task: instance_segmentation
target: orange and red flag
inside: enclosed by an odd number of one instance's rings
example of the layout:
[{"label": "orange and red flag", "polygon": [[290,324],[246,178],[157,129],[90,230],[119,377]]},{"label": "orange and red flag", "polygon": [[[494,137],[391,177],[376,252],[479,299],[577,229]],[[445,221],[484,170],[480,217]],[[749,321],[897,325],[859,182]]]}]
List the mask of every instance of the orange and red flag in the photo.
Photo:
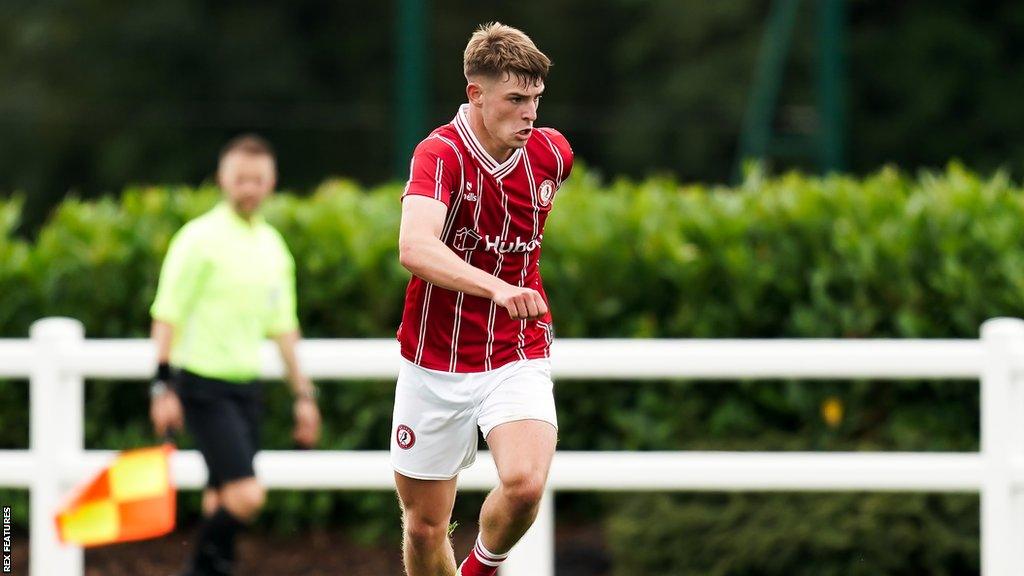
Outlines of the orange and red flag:
[{"label": "orange and red flag", "polygon": [[163,446],[125,451],[118,455],[114,462],[81,489],[79,493],[58,512],[55,519],[60,540],[65,543],[88,547],[158,537],[173,531],[175,523],[175,489],[171,480],[169,458],[175,449],[170,443]]}]

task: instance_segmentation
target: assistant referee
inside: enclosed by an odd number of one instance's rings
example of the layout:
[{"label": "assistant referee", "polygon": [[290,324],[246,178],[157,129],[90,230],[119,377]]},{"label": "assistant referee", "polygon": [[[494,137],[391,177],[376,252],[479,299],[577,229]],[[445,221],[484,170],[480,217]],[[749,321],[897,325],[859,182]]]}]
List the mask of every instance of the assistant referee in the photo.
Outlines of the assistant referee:
[{"label": "assistant referee", "polygon": [[152,307],[152,338],[156,344],[159,364],[151,391],[151,419],[159,437],[186,425],[208,467],[208,485],[203,495],[204,520],[185,576],[230,576],[235,557],[235,535],[258,514],[265,501],[265,490],[254,475],[253,460],[259,446],[259,428],[262,399],[259,382],[261,342],[271,336],[279,348],[294,397],[294,440],[305,447],[314,445],[320,434],[320,416],[316,403],[316,389],[300,369],[295,351],[300,335],[296,311],[294,260],[280,234],[258,214],[259,207],[276,186],[276,161],[271,145],[257,135],[242,135],[228,142],[221,151],[216,179],[225,196],[223,202],[205,214],[187,223],[172,239],[162,267],[157,294]]}]

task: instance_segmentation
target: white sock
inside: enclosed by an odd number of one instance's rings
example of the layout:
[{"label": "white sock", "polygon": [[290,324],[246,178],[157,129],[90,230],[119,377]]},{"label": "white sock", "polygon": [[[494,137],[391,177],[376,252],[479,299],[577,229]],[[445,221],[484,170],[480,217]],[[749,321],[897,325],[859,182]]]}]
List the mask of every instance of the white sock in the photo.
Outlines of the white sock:
[{"label": "white sock", "polygon": [[489,551],[484,545],[482,541],[482,537],[478,535],[474,548],[474,552],[479,560],[484,564],[490,566],[498,566],[508,557],[508,553],[502,554],[496,554]]}]

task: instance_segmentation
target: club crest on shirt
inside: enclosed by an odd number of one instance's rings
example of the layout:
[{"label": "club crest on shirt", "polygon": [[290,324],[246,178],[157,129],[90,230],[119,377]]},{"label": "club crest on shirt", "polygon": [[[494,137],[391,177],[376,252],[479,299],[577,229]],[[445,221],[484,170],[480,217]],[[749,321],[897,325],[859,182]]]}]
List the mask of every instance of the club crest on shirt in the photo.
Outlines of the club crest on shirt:
[{"label": "club crest on shirt", "polygon": [[540,202],[541,206],[548,206],[551,202],[555,193],[555,183],[551,180],[545,180],[540,185],[538,189]]},{"label": "club crest on shirt", "polygon": [[453,246],[460,251],[471,251],[476,249],[482,237],[474,230],[464,227],[456,232]]}]

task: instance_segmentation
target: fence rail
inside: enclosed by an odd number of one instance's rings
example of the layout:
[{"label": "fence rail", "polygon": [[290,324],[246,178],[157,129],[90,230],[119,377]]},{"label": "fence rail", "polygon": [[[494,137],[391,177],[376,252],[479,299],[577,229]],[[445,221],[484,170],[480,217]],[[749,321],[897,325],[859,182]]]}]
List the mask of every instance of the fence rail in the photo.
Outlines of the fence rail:
[{"label": "fence rail", "polygon": [[[1009,576],[1024,571],[1024,356],[1024,320],[996,318],[983,324],[981,340],[563,340],[552,349],[555,379],[595,378],[639,381],[658,378],[803,378],[826,379],[881,378],[979,379],[981,383],[981,451],[965,453],[558,452],[538,520],[501,569],[503,576],[550,576],[554,574],[554,492],[561,490],[689,490],[712,491],[775,490],[979,492],[982,500],[982,575]],[[80,322],[54,317],[34,323],[29,340],[0,340],[0,377],[30,379],[30,449],[0,451],[0,486],[30,488],[30,576],[83,575],[82,551],[58,544],[51,516],[66,491],[103,467],[114,453],[83,450],[84,378],[144,379],[152,375],[156,352],[147,340],[86,340]],[[256,471],[267,487],[285,489],[393,489],[393,478],[385,451],[266,451],[257,456]],[[393,378],[397,373],[397,346],[392,340],[307,340],[298,351],[307,372],[316,379]],[[197,452],[177,452],[172,463],[175,480],[183,487],[201,487],[205,481],[205,469]],[[488,489],[498,481],[492,460],[483,452],[475,465],[460,476],[461,488]],[[282,367],[269,344],[264,350],[264,377],[281,376]]]}]

